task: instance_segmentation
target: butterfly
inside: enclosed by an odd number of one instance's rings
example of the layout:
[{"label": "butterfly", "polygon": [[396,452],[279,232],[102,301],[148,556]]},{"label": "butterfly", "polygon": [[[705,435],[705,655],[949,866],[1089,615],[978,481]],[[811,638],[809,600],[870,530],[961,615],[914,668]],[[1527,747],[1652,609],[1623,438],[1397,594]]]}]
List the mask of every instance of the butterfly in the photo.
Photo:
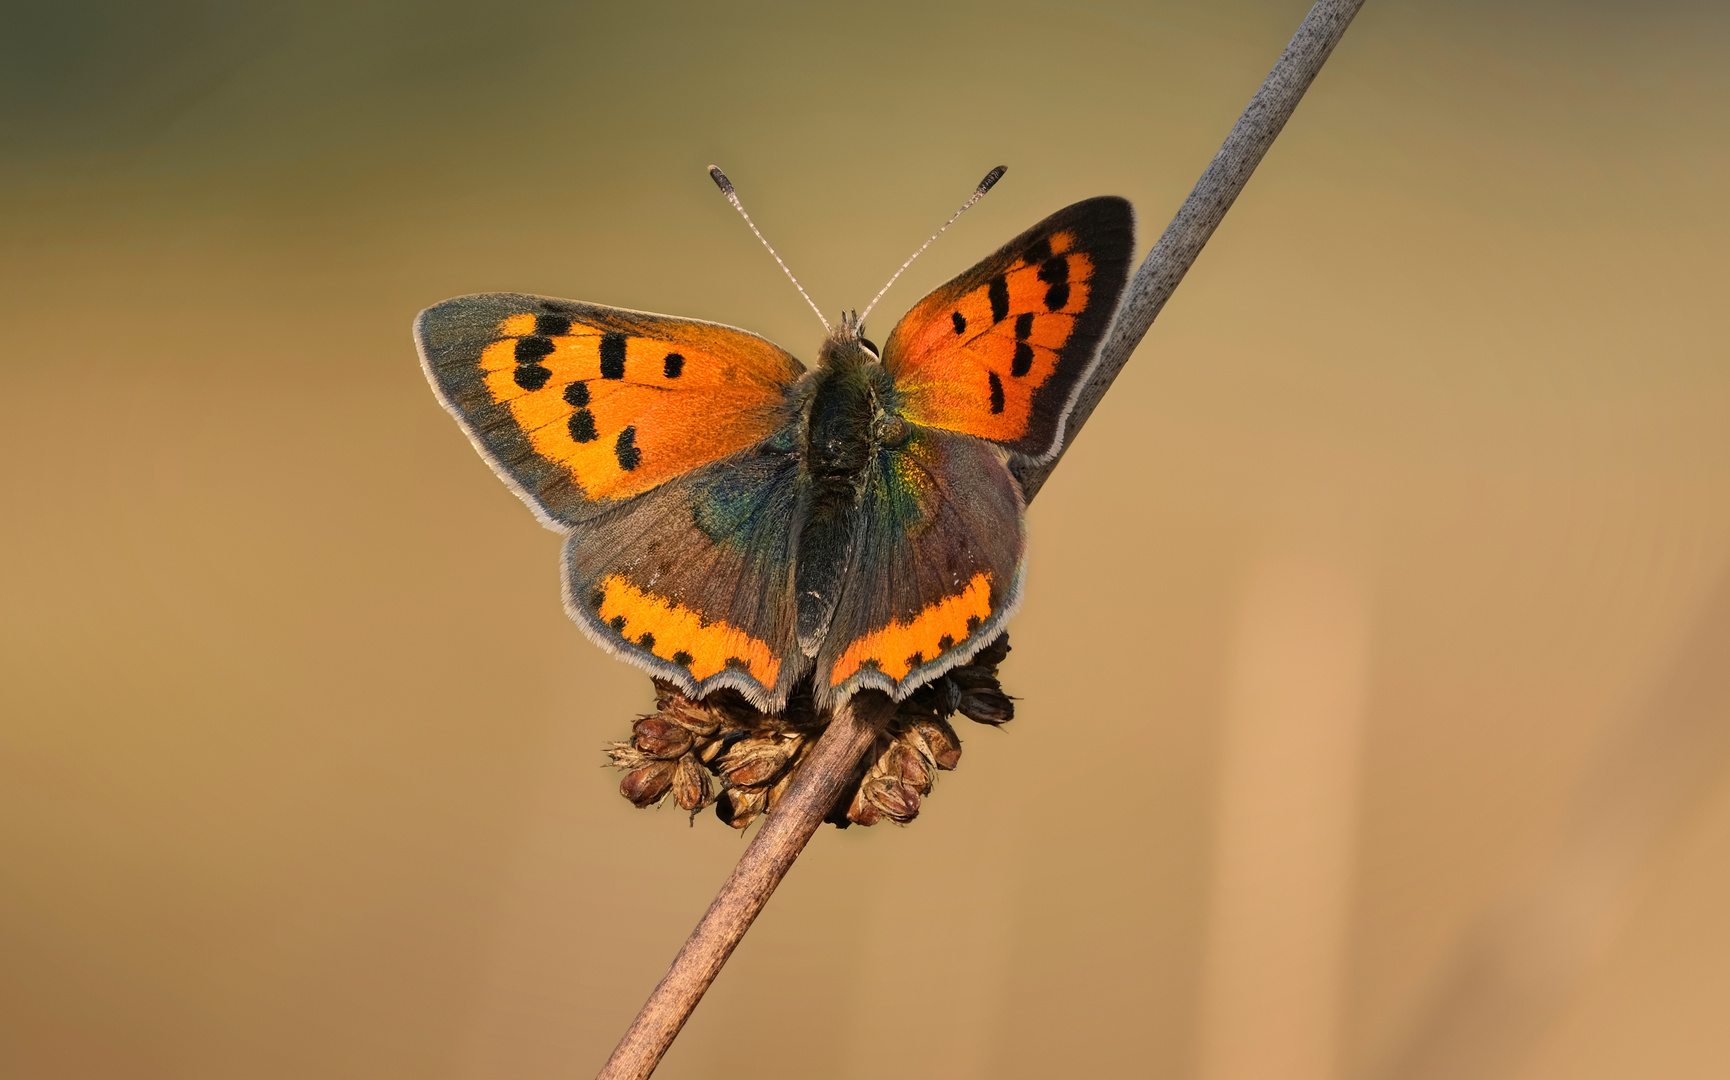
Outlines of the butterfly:
[{"label": "butterfly", "polygon": [[1020,603],[1025,573],[1024,501],[1008,466],[1015,457],[1046,461],[1061,448],[1065,423],[1122,294],[1133,246],[1133,211],[1123,199],[1100,196],[1060,209],[918,302],[878,348],[851,314],[829,329],[811,368],[763,337],[721,324],[539,296],[496,293],[453,298],[419,313],[413,331],[428,381],[483,457],[547,527],[563,533],[562,578],[567,611],[593,642],[695,697],[729,686],[772,714],[807,677],[815,704],[829,709],[867,687],[901,700],[995,641]]}]

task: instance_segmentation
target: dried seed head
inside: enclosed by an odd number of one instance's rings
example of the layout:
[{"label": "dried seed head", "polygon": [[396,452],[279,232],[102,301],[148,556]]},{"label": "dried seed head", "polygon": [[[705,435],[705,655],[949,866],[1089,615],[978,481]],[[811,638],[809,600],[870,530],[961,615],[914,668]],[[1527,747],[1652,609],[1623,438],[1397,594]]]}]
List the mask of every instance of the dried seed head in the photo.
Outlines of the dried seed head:
[{"label": "dried seed head", "polygon": [[[608,751],[615,765],[629,771],[620,789],[637,806],[653,805],[671,794],[680,807],[693,812],[713,802],[721,820],[740,829],[778,804],[789,788],[798,763],[828,722],[816,712],[809,683],[797,687],[780,714],[763,714],[738,692],[723,689],[697,701],[686,697],[674,684],[655,680],[657,712],[635,722],[630,742],[612,744]],[[917,815],[939,772],[957,767],[962,743],[947,719],[958,712],[982,723],[1001,724],[1013,717],[1013,704],[997,681],[997,667],[1010,652],[1006,637],[1001,637],[966,663],[912,693],[900,706],[828,820],[840,826],[873,824],[886,819],[905,825]]]},{"label": "dried seed head", "polygon": [[846,821],[868,827],[877,823],[883,819],[884,815],[867,797],[865,788],[862,784],[849,806],[846,816]]},{"label": "dried seed head", "polygon": [[676,803],[687,812],[695,812],[708,803],[711,796],[709,773],[698,763],[693,755],[687,754],[679,758],[672,786]]},{"label": "dried seed head", "polygon": [[715,705],[707,701],[697,701],[685,697],[676,685],[662,680],[654,680],[657,693],[657,707],[661,718],[671,721],[700,736],[714,734],[722,724]]},{"label": "dried seed head", "polygon": [[760,813],[767,807],[768,791],[761,788],[739,789],[728,788],[722,791],[715,804],[717,816],[723,821],[737,829],[743,829]]},{"label": "dried seed head", "polygon": [[665,796],[672,785],[677,766],[675,762],[657,761],[627,774],[621,782],[621,794],[639,808],[656,804]]},{"label": "dried seed head", "polygon": [[910,788],[922,795],[930,791],[934,781],[934,766],[927,759],[921,748],[908,739],[897,739],[885,757],[885,765],[900,781],[904,788]]},{"label": "dried seed head", "polygon": [[852,818],[857,823],[864,824],[868,821],[885,817],[899,824],[906,824],[916,817],[921,807],[920,793],[891,776],[874,772],[867,775],[861,786],[855,805],[862,801],[869,809],[859,818]]},{"label": "dried seed head", "polygon": [[1002,664],[1011,650],[1007,633],[998,638],[975,655],[971,663],[972,665],[989,667],[993,669]]},{"label": "dried seed head", "polygon": [[609,745],[607,752],[615,767],[628,770],[634,770],[652,764],[658,760],[640,751],[630,742],[617,742]]},{"label": "dried seed head", "polygon": [[978,688],[964,691],[960,696],[957,708],[964,715],[977,722],[995,726],[1001,725],[1013,719],[1014,709],[1012,700],[997,688]]},{"label": "dried seed head", "polygon": [[636,748],[649,756],[660,759],[671,759],[681,757],[693,744],[693,733],[684,726],[658,715],[641,717],[633,726],[633,743]]},{"label": "dried seed head", "polygon": [[929,757],[938,769],[949,771],[957,767],[961,754],[960,740],[947,721],[939,717],[917,719],[910,725],[910,731],[922,739]]},{"label": "dried seed head", "polygon": [[770,784],[776,780],[802,746],[802,740],[796,736],[785,736],[769,733],[742,739],[735,743],[721,756],[715,767],[730,787],[756,787]]}]

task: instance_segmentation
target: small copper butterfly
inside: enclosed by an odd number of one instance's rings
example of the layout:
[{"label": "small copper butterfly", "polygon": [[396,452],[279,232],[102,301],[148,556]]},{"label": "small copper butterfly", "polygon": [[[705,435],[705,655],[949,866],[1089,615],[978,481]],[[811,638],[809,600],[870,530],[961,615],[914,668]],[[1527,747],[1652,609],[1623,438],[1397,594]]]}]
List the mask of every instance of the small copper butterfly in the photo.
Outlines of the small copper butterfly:
[{"label": "small copper butterfly", "polygon": [[878,348],[851,314],[828,331],[811,369],[763,337],[721,324],[509,292],[457,297],[420,312],[413,331],[428,381],[483,457],[547,527],[563,533],[562,575],[567,612],[596,644],[696,696],[732,686],[765,712],[777,712],[806,677],[817,705],[830,708],[863,688],[878,688],[899,700],[968,659],[999,636],[1022,598],[1025,548],[1024,498],[1007,465],[1015,456],[1046,461],[1060,449],[1066,420],[1123,292],[1133,247],[1133,211],[1124,199],[1100,196],[1060,209],[918,302]]}]

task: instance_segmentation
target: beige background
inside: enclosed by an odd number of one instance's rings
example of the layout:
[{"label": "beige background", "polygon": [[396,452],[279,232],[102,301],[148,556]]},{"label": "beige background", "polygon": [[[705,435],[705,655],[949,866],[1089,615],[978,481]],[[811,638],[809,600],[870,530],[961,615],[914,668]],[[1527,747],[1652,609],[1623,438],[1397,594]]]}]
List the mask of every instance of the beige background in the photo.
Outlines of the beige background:
[{"label": "beige background", "polygon": [[[1304,0],[1008,0],[963,4],[95,3],[6,4],[0,29],[0,589],[0,1075],[35,1078],[568,1077],[596,1070],[744,844],[712,818],[631,810],[599,753],[649,701],[647,679],[592,648],[559,610],[555,539],[488,472],[423,385],[408,334],[418,308],[465,291],[525,290],[727,321],[813,355],[818,325],[701,171],[718,161],[823,308],[860,305],[994,163],[1011,171],[885,298],[879,334],[924,291],[1060,204],[1103,192],[1133,198],[1151,244],[1304,14]],[[1730,16],[1723,5],[1373,1],[1032,512],[1031,587],[1004,680],[1022,702],[1006,732],[965,728],[966,756],[913,827],[821,832],[665,1063],[663,1077],[1593,1078],[1730,1076],[1730,373],[1725,338]]]}]

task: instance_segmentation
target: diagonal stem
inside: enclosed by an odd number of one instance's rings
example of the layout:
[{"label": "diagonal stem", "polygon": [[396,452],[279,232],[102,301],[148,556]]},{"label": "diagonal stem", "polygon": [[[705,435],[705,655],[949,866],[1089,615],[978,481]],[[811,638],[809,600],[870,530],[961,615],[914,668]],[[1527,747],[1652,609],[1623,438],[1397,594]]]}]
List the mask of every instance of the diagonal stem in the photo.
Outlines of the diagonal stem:
[{"label": "diagonal stem", "polygon": [[832,809],[879,732],[894,714],[896,706],[884,693],[868,692],[855,695],[840,707],[807,758],[799,766],[787,795],[768,816],[754,839],[600,1073],[600,1080],[640,1080],[651,1074],[697,1004],[816,829]]},{"label": "diagonal stem", "polygon": [[[599,1075],[599,1080],[646,1080],[782,878],[829,811],[895,709],[887,697],[874,693],[857,695],[841,707],[798,771],[787,797],[774,809]],[[1132,279],[1096,363],[1069,419],[1063,447],[1067,449],[1247,182],[1360,7],[1364,0],[1318,0],[1181,208]],[[1061,458],[1061,453],[1044,464],[1016,463],[1015,474],[1030,502]]]}]

